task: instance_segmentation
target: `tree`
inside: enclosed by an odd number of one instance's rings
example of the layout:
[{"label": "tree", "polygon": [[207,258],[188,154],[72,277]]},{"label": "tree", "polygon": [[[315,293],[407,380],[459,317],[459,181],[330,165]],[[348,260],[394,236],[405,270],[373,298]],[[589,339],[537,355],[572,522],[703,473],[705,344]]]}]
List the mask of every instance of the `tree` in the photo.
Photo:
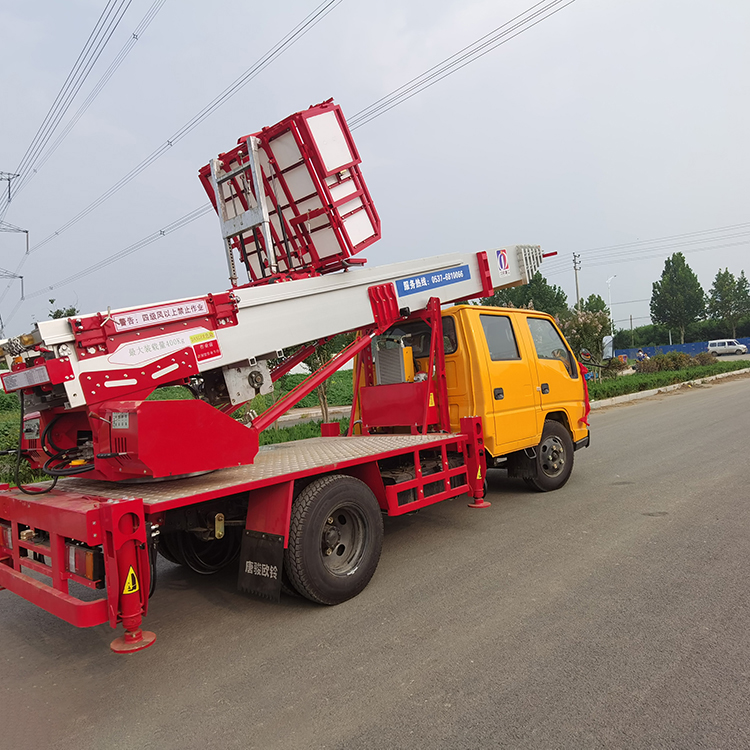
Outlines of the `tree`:
[{"label": "tree", "polygon": [[[54,319],[68,318],[76,315],[80,312],[75,306],[71,306],[66,308],[56,308],[49,311],[49,318]],[[50,305],[54,306],[56,301],[54,298],[49,300]]]},{"label": "tree", "polygon": [[561,288],[549,284],[538,270],[528,284],[516,287],[497,290],[492,296],[482,300],[482,304],[494,306],[522,308],[529,308],[548,313],[554,316],[558,316],[567,310],[567,296]]},{"label": "tree", "polygon": [[606,303],[600,295],[592,294],[582,303],[581,309],[590,312],[607,312],[609,315],[609,310]]},{"label": "tree", "polygon": [[683,254],[678,252],[666,260],[661,280],[653,283],[650,309],[652,321],[680,330],[681,343],[684,344],[685,330],[688,325],[703,317],[705,313],[705,295],[696,275],[687,264]]},{"label": "tree", "polygon": [[740,319],[750,311],[750,287],[743,270],[737,279],[725,267],[724,271],[718,270],[708,297],[708,313],[711,318],[722,321],[732,328],[732,337],[736,338],[737,325]]},{"label": "tree", "polygon": [[[317,347],[311,355],[301,363],[310,374],[316,371],[333,359],[333,357],[354,340],[355,333],[346,333],[336,335],[329,341]],[[329,414],[328,391],[331,379],[327,379],[315,389],[322,415],[322,421],[329,422]]]},{"label": "tree", "polygon": [[602,343],[603,337],[609,334],[611,329],[610,317],[606,310],[594,311],[573,309],[570,314],[560,317],[560,327],[572,349],[577,355],[583,349],[588,349],[596,362],[601,362],[603,353]]}]

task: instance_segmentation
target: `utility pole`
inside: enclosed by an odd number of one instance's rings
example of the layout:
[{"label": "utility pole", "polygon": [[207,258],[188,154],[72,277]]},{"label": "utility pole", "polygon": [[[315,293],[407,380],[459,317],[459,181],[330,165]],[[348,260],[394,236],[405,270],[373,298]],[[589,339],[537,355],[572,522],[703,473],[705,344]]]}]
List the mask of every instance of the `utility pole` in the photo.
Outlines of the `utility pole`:
[{"label": "utility pole", "polygon": [[633,321],[633,317],[631,313],[630,316],[630,321],[631,341],[631,348],[634,348],[634,342]]},{"label": "utility pole", "polygon": [[611,283],[614,278],[616,278],[616,274],[607,279],[606,282],[608,289],[608,304],[611,323],[611,335],[614,336],[614,320],[612,311],[611,298]]},{"label": "utility pole", "polygon": [[5,172],[0,172],[0,180],[7,180],[8,184],[8,203],[12,202],[11,201],[11,181],[15,178],[20,177],[20,174],[11,173]]},{"label": "utility pole", "polygon": [[573,266],[575,274],[576,292],[576,305],[579,312],[581,308],[581,304],[579,289],[579,285],[578,272],[581,266],[580,263],[580,254],[573,252]]}]

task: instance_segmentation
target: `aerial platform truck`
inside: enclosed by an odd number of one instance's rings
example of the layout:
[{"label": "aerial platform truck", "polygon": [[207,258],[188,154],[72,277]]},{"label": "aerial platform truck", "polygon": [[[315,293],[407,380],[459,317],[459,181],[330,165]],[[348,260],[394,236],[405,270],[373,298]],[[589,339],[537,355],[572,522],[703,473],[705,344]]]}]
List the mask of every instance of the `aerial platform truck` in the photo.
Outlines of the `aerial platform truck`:
[{"label": "aerial platform truck", "polygon": [[[583,380],[563,340],[560,367],[575,386],[568,404],[544,411],[533,365],[521,361],[534,345],[529,335],[517,341],[514,366],[521,363],[534,427],[514,434],[513,419],[502,422],[505,456],[497,439],[486,451],[487,410],[467,395],[467,381],[456,375],[457,362],[469,372],[480,307],[458,304],[447,327],[445,305],[490,296],[495,289],[527,283],[543,260],[538,246],[508,246],[488,252],[459,253],[368,268],[357,254],[380,238],[380,221],[360,171],[361,161],[340,108],[329,100],[246,137],[200,170],[199,177],[218,213],[232,287],[226,292],[41,322],[28,334],[0,342],[10,370],[1,376],[5,392],[19,394],[21,405],[20,457],[52,477],[52,483],[0,488],[0,585],[78,627],[122,623],[126,632],[111,643],[114,652],[131,653],[152,645],[156,635],[141,628],[155,584],[157,554],[205,575],[237,563],[239,590],[277,601],[284,590],[330,606],[361,593],[380,560],[384,514],[398,516],[465,494],[474,508],[483,507],[487,466],[503,465],[543,489],[555,489],[569,478],[573,449],[589,444]],[[347,435],[341,435],[339,423],[323,424],[321,438],[259,448],[259,435],[339,369],[353,361],[354,397]],[[355,335],[332,359],[259,415],[247,411],[243,422],[232,417],[337,334],[350,332]],[[184,385],[194,397],[186,400],[148,400],[153,392],[166,385]],[[506,396],[510,414],[524,411],[502,387],[494,387],[492,401],[497,406]],[[534,319],[554,328],[550,318],[540,313]]]}]

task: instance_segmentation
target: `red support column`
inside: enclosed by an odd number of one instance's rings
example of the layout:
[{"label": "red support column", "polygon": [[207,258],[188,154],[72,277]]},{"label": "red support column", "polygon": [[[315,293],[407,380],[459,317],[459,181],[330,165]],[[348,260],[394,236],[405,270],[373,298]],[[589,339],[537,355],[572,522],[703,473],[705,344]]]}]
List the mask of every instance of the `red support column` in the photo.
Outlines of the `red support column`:
[{"label": "red support column", "polygon": [[104,548],[110,618],[110,622],[113,626],[122,621],[126,634],[113,640],[110,647],[115,653],[131,653],[142,650],[153,644],[156,638],[154,633],[141,630],[142,618],[147,612],[150,583],[150,566],[147,546],[148,541],[142,500],[129,500],[102,506],[102,521],[104,528]]},{"label": "red support column", "polygon": [[486,464],[481,417],[468,417],[460,419],[461,432],[467,436],[467,442],[465,447],[469,489],[469,495],[474,498],[474,502],[468,505],[473,508],[483,508],[490,507],[491,503],[483,499],[485,494],[484,486],[485,482]]}]

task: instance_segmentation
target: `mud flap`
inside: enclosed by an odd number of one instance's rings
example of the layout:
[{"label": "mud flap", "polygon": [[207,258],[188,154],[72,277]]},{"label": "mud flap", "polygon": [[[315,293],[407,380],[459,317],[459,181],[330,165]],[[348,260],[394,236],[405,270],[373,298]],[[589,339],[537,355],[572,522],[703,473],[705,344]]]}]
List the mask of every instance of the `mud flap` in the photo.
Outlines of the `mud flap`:
[{"label": "mud flap", "polygon": [[238,590],[276,602],[280,600],[284,545],[284,536],[250,530],[244,530],[241,548],[239,573],[238,578]]}]

